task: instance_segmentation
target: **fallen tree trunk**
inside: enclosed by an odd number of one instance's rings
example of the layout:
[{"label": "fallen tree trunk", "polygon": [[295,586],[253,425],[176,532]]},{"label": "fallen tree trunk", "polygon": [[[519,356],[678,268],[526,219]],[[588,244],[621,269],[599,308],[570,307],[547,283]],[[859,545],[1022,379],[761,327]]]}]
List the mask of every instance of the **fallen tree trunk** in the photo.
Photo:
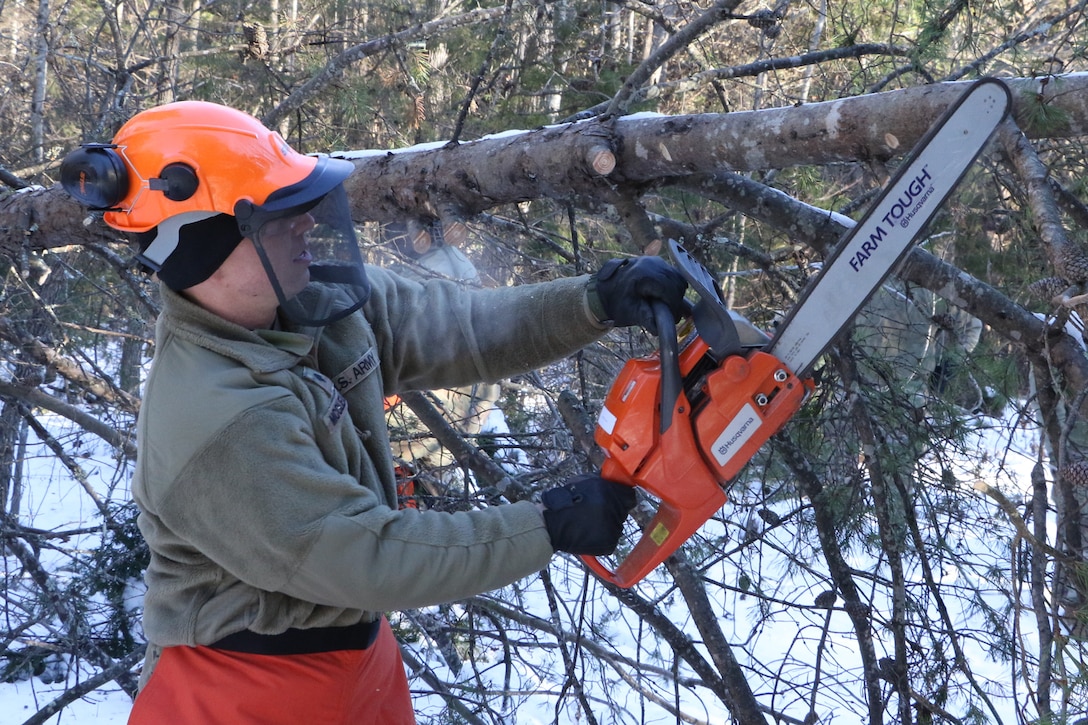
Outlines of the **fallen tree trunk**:
[{"label": "fallen tree trunk", "polygon": [[[579,205],[610,203],[617,188],[637,188],[698,174],[889,159],[907,151],[968,84],[956,81],[799,106],[726,114],[702,114],[679,116],[637,115],[500,134],[461,144],[433,144],[394,151],[361,151],[336,154],[352,159],[358,169],[347,184],[357,221],[387,221],[406,218],[469,217],[497,206],[546,197]],[[117,238],[95,214],[87,214],[58,187],[12,193],[0,201],[0,249],[9,254],[25,248],[36,250]],[[1014,96],[1014,115],[1029,137],[1072,137],[1088,134],[1088,73],[1056,77],[1007,79]],[[1051,121],[1045,129],[1030,125],[1028,118],[1037,118],[1042,107]]]}]

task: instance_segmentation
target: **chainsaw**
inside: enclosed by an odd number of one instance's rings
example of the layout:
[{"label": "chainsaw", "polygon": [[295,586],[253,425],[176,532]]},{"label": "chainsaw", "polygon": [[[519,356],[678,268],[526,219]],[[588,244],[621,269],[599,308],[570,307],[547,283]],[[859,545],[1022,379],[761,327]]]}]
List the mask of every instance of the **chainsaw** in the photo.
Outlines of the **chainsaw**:
[{"label": "chainsaw", "polygon": [[1012,97],[1004,82],[990,78],[974,82],[927,132],[859,222],[847,232],[771,336],[728,308],[715,278],[675,240],[668,241],[669,254],[697,297],[692,314],[695,330],[680,343],[670,311],[662,305],[655,313],[660,349],[648,356],[629,360],[611,386],[598,418],[594,438],[605,454],[601,477],[641,489],[659,502],[656,512],[629,553],[612,569],[594,555],[581,558],[598,577],[624,588],[633,586],[669,557],[727,502],[726,488],[771,437],[783,429],[815,390],[813,372],[818,360],[897,266],[981,152],[990,136],[1009,112]]}]

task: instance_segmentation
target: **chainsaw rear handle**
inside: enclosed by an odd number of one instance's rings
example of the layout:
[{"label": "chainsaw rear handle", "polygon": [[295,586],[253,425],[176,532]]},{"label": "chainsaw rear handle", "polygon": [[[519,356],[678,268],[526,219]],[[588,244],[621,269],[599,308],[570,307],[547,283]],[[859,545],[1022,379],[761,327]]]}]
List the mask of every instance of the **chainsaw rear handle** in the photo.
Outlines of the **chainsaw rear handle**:
[{"label": "chainsaw rear handle", "polygon": [[[707,475],[707,468],[692,460],[688,455],[689,464],[684,470],[674,469],[665,474],[661,470],[647,474],[672,481],[685,480],[684,486],[672,486],[653,492],[661,496],[656,513],[644,528],[641,538],[614,570],[610,569],[597,557],[585,555],[581,557],[588,568],[602,579],[623,588],[628,588],[639,582],[671,555],[726,503],[726,494],[713,478]],[[686,412],[675,412],[673,423],[662,439],[662,444],[672,448],[674,455],[661,456],[662,468],[673,468],[663,461],[671,460],[687,446],[682,440],[691,438],[691,426]],[[618,467],[610,466],[613,461],[608,460],[601,469],[602,477],[635,486]],[[686,405],[686,398],[681,397],[677,410]]]},{"label": "chainsaw rear handle", "polygon": [[[695,451],[695,439],[690,417],[690,404],[681,390],[672,411],[671,423],[660,437],[660,455],[651,460],[648,470],[639,471],[639,481],[632,479],[614,458],[606,459],[601,471],[602,477],[633,486],[644,485],[647,491],[660,499],[657,511],[645,527],[639,541],[613,571],[596,557],[582,556],[583,560],[590,569],[601,578],[623,588],[629,588],[645,577],[671,555],[726,503],[726,494]],[[654,485],[650,482],[659,482],[665,485]]]},{"label": "chainsaw rear handle", "polygon": [[[597,557],[583,554],[582,559],[593,572],[603,579],[624,588],[634,585],[662,563],[705,523],[726,501],[725,493],[694,454],[696,444],[690,418],[691,406],[684,393],[675,323],[671,312],[665,304],[654,304],[653,309],[659,337],[660,389],[660,444],[663,455],[657,457],[657,470],[646,470],[640,478],[644,481],[685,481],[683,486],[656,486],[649,492],[661,498],[658,509],[636,546],[613,571]],[[612,457],[602,465],[601,477],[634,487],[640,485]]]}]

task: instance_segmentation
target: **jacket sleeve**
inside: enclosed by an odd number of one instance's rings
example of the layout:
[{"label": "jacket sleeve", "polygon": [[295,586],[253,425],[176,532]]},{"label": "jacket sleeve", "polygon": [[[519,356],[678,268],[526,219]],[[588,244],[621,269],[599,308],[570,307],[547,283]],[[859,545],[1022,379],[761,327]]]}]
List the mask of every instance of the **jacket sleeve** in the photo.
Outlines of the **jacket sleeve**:
[{"label": "jacket sleeve", "polygon": [[289,398],[282,398],[244,413],[219,432],[191,462],[158,508],[158,516],[172,529],[185,532],[192,545],[234,576],[256,588],[323,605],[379,611],[425,606],[459,599],[503,586],[546,566],[553,552],[539,511],[527,502],[458,513],[391,510],[373,491],[325,462],[301,404]]},{"label": "jacket sleeve", "polygon": [[586,298],[587,276],[491,289],[472,289],[444,280],[413,281],[376,268],[372,276],[373,292],[366,312],[378,341],[385,379],[390,391],[450,387],[480,381],[490,382],[532,370],[570,355],[601,337],[610,327],[599,323],[589,310]]}]

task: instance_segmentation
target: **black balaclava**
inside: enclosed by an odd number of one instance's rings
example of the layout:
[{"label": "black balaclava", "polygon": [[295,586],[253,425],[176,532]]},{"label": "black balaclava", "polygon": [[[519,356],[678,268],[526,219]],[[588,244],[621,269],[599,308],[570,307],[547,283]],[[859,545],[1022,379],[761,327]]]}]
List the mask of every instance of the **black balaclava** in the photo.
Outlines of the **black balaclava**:
[{"label": "black balaclava", "polygon": [[[157,272],[159,278],[172,290],[181,291],[207,280],[222,264],[234,250],[243,238],[234,216],[226,214],[220,214],[179,227],[177,248],[168,256]],[[158,227],[137,235],[141,252],[145,251],[159,234]]]}]

